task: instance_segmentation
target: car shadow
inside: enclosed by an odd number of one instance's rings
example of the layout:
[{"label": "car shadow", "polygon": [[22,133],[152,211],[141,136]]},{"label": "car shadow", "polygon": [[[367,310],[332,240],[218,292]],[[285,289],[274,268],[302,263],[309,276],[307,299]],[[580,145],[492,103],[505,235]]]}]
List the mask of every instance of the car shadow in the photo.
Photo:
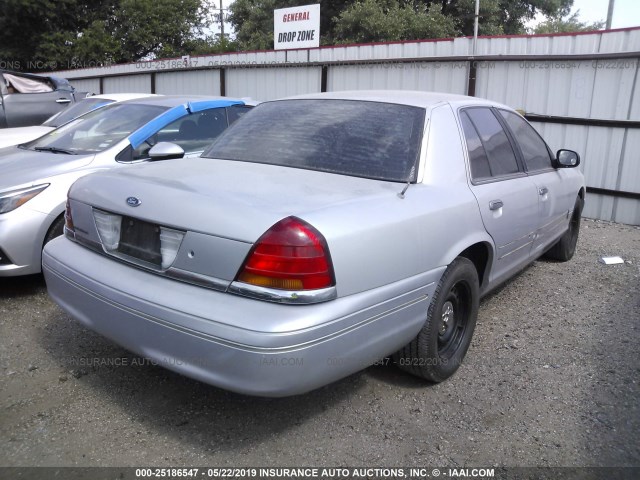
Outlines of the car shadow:
[{"label": "car shadow", "polygon": [[44,278],[42,274],[14,277],[0,277],[0,299],[20,297],[28,296],[43,292],[46,288]]},{"label": "car shadow", "polygon": [[[277,434],[295,428],[328,411],[339,407],[345,399],[357,394],[367,383],[368,371],[359,372],[339,381],[305,394],[292,397],[278,398],[253,397],[234,393],[194,380],[156,365],[124,349],[77,323],[59,309],[47,320],[51,327],[37,337],[37,342],[51,355],[53,363],[66,372],[59,377],[66,382],[78,382],[83,385],[74,388],[91,390],[93,396],[116,406],[129,417],[137,430],[154,432],[173,438],[178,442],[193,442],[194,447],[221,451],[234,450],[265,441]],[[51,381],[60,381],[56,372]]]},{"label": "car shadow", "polygon": [[375,365],[369,367],[364,371],[367,375],[382,383],[405,389],[420,390],[428,389],[436,385],[436,384],[420,378],[402,370],[395,364],[392,359],[388,357],[382,360]]}]

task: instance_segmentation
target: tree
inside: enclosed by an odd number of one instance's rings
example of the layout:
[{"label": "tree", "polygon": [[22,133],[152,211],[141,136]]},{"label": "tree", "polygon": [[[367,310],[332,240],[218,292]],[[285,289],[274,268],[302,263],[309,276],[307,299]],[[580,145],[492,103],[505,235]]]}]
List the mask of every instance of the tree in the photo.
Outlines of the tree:
[{"label": "tree", "polygon": [[433,5],[428,10],[422,5],[418,5],[415,9],[410,5],[401,6],[398,1],[382,0],[363,0],[355,3],[346,8],[334,21],[335,26],[333,34],[338,42],[356,43],[450,37],[456,35],[458,31],[455,20],[442,14],[439,7]]},{"label": "tree", "polygon": [[215,40],[202,36],[207,3],[200,0],[56,0],[4,0],[6,4],[0,23],[0,58],[8,60],[25,70],[36,70],[41,63],[45,68],[58,69],[126,62],[162,57],[173,57],[191,53],[195,50],[203,50],[204,45],[215,46]]},{"label": "tree", "polygon": [[[316,0],[237,0],[230,6],[231,20],[236,32],[236,39],[221,38],[207,31],[206,26],[212,23],[210,16],[216,0],[3,0],[3,12],[0,18],[0,64],[19,70],[50,70],[102,65],[190,54],[218,53],[236,49],[253,50],[273,48],[273,10],[310,3]],[[339,43],[402,40],[473,35],[475,0],[319,0],[321,5],[321,44],[328,45]],[[549,18],[536,31],[571,31],[601,27],[599,23],[587,24],[568,14],[574,0],[481,0],[479,34],[509,34],[526,33],[524,24],[540,13]]]},{"label": "tree", "polygon": [[[326,45],[338,42],[430,38],[440,36],[473,35],[475,0],[320,0],[321,10],[321,44]],[[525,24],[539,14],[550,16],[567,14],[574,0],[482,0],[480,6],[480,18],[479,31],[481,35],[526,33]],[[239,48],[248,50],[273,48],[273,10],[313,2],[311,0],[236,0],[231,6],[231,22],[235,29]]]},{"label": "tree", "polygon": [[[550,16],[567,13],[573,4],[573,0],[480,0],[479,34],[484,35],[507,34],[526,34],[525,24],[539,14]],[[413,3],[423,3],[428,6],[435,5],[441,5],[443,14],[457,19],[461,35],[468,36],[473,36],[475,8],[475,0],[427,0]]]},{"label": "tree", "polygon": [[579,21],[579,10],[563,18],[559,16],[549,17],[532,29],[532,33],[538,34],[551,33],[562,33],[599,30],[603,28],[606,22],[602,21],[598,21],[591,23]]}]

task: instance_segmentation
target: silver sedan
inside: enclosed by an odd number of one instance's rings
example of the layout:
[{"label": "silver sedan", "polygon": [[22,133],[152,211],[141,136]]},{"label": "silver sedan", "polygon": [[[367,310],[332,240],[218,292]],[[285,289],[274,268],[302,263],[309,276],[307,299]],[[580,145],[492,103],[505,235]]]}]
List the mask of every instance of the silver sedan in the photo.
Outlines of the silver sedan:
[{"label": "silver sedan", "polygon": [[223,134],[200,158],[131,168],[88,176],[77,181],[69,191],[65,236],[46,245],[43,265],[49,293],[69,313],[90,328],[167,368],[223,388],[254,395],[281,396],[303,393],[353,373],[390,354],[401,368],[435,383],[447,379],[459,368],[472,339],[480,297],[545,253],[563,261],[570,259],[576,248],[585,188],[577,152],[561,150],[553,154],[538,133],[513,109],[489,101],[455,95],[383,91],[309,95],[261,104]]}]

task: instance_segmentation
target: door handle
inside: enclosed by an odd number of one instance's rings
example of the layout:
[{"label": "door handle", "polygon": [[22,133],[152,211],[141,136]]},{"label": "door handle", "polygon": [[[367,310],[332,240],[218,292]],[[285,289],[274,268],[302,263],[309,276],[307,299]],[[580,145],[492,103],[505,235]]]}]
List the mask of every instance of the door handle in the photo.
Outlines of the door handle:
[{"label": "door handle", "polygon": [[71,99],[61,98],[56,100],[56,103],[62,104],[66,104],[71,103]]},{"label": "door handle", "polygon": [[489,202],[489,207],[491,211],[497,210],[503,207],[504,203],[500,200],[494,200]]},{"label": "door handle", "polygon": [[549,190],[548,189],[547,187],[542,187],[540,188],[539,189],[539,195],[542,195],[540,196],[547,194]]}]

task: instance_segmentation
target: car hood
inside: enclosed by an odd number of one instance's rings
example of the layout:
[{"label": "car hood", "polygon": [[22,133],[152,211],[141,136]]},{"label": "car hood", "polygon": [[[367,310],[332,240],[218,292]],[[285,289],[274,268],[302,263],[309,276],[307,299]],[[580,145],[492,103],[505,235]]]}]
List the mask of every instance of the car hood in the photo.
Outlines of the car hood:
[{"label": "car hood", "polygon": [[[184,159],[128,168],[125,172],[115,170],[89,175],[78,180],[71,189],[70,196],[74,199],[113,212],[176,228],[195,231],[252,243],[276,222],[290,215],[295,215],[304,218],[325,209],[340,209],[351,203],[371,202],[376,196],[394,199],[402,188],[401,184],[278,166],[204,158]],[[136,207],[127,206],[127,197],[136,197],[141,203]]]},{"label": "car hood", "polygon": [[0,150],[0,191],[34,183],[53,176],[63,174],[87,165],[93,160],[94,155],[73,155],[59,154],[22,149],[17,147],[8,147]]},{"label": "car hood", "polygon": [[54,129],[53,127],[41,126],[31,126],[29,127],[24,127],[0,129],[0,148],[21,144],[38,138]]}]

